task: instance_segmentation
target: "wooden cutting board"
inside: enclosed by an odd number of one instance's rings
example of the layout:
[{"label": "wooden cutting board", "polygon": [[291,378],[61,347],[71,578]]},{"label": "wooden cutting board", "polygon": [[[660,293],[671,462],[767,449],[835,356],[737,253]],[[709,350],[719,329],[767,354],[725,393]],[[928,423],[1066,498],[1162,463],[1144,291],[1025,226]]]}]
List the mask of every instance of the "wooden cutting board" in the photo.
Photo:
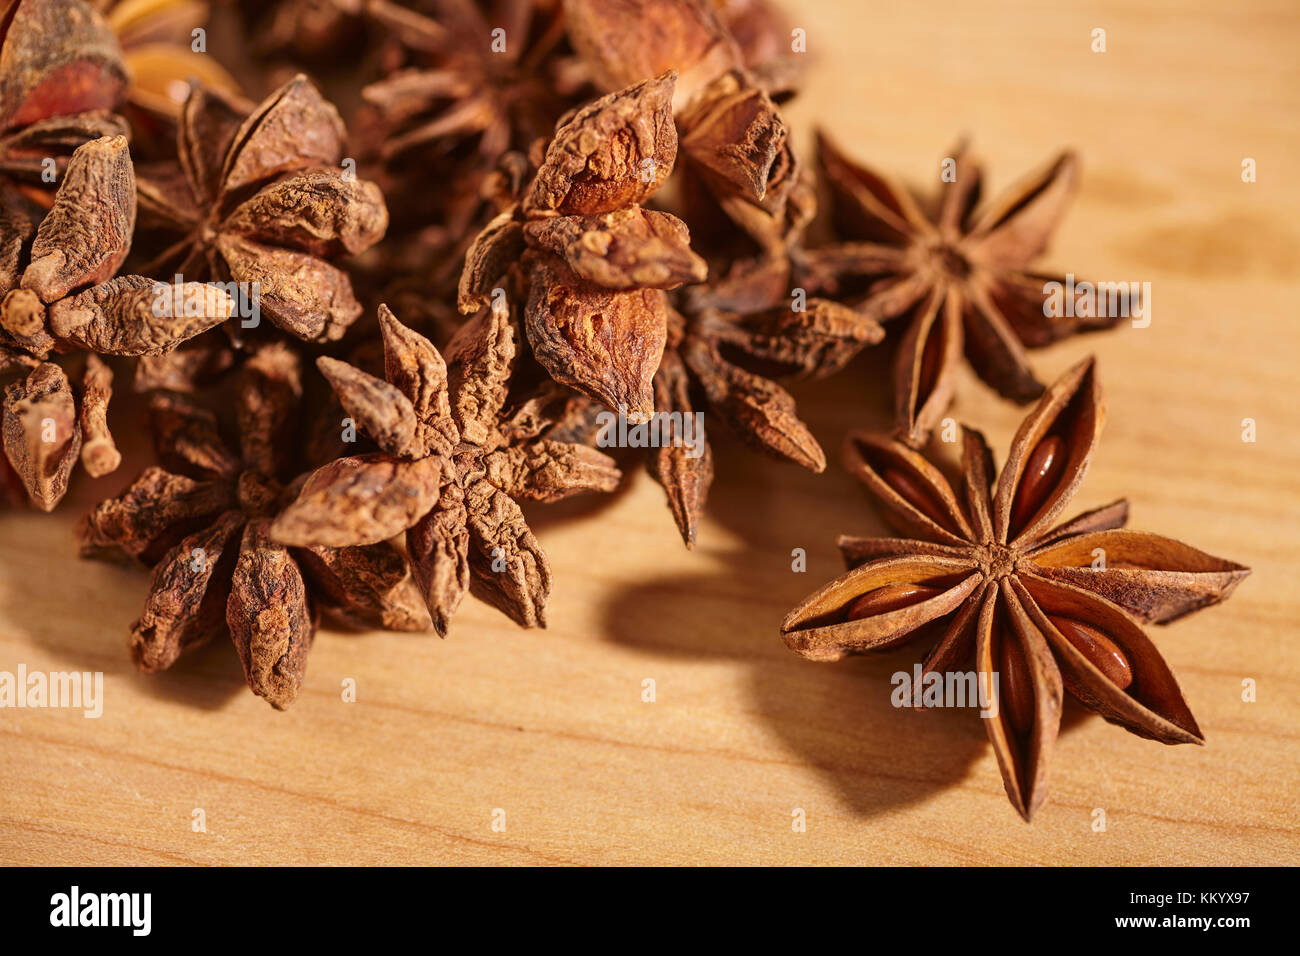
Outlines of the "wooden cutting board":
[{"label": "wooden cutting board", "polygon": [[[875,350],[834,381],[795,389],[802,411],[835,462],[823,477],[752,457],[715,427],[718,478],[697,551],[683,550],[658,487],[637,469],[619,495],[530,512],[555,569],[549,631],[526,632],[468,599],[449,637],[321,632],[299,703],[282,715],[246,692],[232,648],[214,644],[160,677],[133,673],[123,640],[146,592],[146,574],[76,559],[72,525],[87,505],[125,485],[131,471],[79,486],[56,515],[0,514],[0,670],[103,671],[105,704],[98,720],[67,710],[0,709],[0,863],[446,863],[636,863],[1247,864],[1300,862],[1299,788],[1300,434],[1296,422],[1300,335],[1296,293],[1300,264],[1300,69],[1294,56],[1300,13],[1294,1],[854,4],[806,0],[796,15],[812,57],[806,90],[788,114],[802,144],[821,123],[854,155],[930,189],[956,137],[971,134],[994,192],[1066,144],[1082,151],[1083,188],[1044,265],[1098,279],[1152,282],[1152,324],[1065,342],[1034,356],[1045,378],[1095,352],[1107,397],[1108,423],[1078,507],[1129,497],[1133,527],[1161,532],[1255,568],[1230,602],[1152,632],[1208,738],[1206,747],[1167,747],[1137,738],[1077,709],[1067,710],[1046,805],[1030,826],[1010,809],[980,721],[965,710],[908,714],[889,705],[889,675],[917,659],[915,648],[834,665],[805,663],[782,648],[777,624],[789,606],[839,570],[834,535],[880,530],[863,492],[838,469],[838,447],[846,428],[885,422],[888,347]],[[954,416],[983,428],[1001,460],[1021,414],[964,372]],[[790,570],[794,548],[807,549],[807,573]],[[1256,160],[1258,182],[1242,182],[1242,159]],[[1105,29],[1107,52],[1091,52],[1094,28]],[[1242,442],[1243,419],[1256,422],[1257,442]]]}]

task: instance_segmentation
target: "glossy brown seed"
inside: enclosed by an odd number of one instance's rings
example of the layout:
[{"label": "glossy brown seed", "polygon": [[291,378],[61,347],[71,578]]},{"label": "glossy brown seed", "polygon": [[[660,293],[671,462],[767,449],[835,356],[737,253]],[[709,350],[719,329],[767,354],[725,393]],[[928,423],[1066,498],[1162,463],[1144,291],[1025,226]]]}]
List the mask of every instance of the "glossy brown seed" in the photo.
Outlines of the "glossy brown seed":
[{"label": "glossy brown seed", "polygon": [[890,468],[883,471],[882,477],[888,485],[914,507],[942,527],[949,528],[949,522],[944,511],[920,482],[907,472]]},{"label": "glossy brown seed", "polygon": [[1104,633],[1092,626],[1077,620],[1052,616],[1050,620],[1067,640],[1101,671],[1106,678],[1121,689],[1129,688],[1133,678],[1131,666],[1123,651]]},{"label": "glossy brown seed", "polygon": [[1018,735],[1026,733],[1033,724],[1034,693],[1028,665],[1023,652],[1015,638],[1009,634],[1003,634],[998,641],[999,706],[1005,713],[1011,729]]},{"label": "glossy brown seed", "polygon": [[1014,533],[1024,528],[1045,502],[1061,478],[1066,462],[1066,444],[1059,435],[1049,435],[1042,440],[1028,457],[1012,510],[1012,528]]},{"label": "glossy brown seed", "polygon": [[849,607],[845,615],[845,621],[858,620],[893,611],[920,603],[941,593],[939,589],[917,584],[904,583],[884,586],[870,591],[856,599]]}]

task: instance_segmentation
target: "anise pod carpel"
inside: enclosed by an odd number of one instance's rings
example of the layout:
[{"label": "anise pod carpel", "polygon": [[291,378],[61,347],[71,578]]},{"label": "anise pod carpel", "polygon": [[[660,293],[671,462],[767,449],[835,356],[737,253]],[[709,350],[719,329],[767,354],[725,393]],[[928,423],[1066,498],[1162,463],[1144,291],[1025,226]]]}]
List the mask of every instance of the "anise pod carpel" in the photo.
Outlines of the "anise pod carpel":
[{"label": "anise pod carpel", "polygon": [[541,215],[599,215],[644,202],[660,188],[672,171],[679,143],[670,105],[677,75],[668,70],[593,101],[562,121],[547,147],[545,156],[524,199],[524,212],[530,217]]},{"label": "anise pod carpel", "polygon": [[107,408],[112,395],[113,371],[95,355],[87,355],[79,389],[75,389],[64,370],[57,364],[29,359],[29,375],[7,386],[0,409],[0,440],[11,471],[32,505],[48,512],[54,509],[67,492],[71,472],[79,458],[87,474],[98,478],[115,470],[122,460],[107,424]]},{"label": "anise pod carpel", "polygon": [[53,363],[43,362],[25,378],[9,384],[4,390],[3,407],[0,411],[0,432],[6,457],[26,489],[32,503],[46,512],[52,510],[66,493],[70,476],[81,450],[82,439],[76,404],[71,385],[63,369]]},{"label": "anise pod carpel", "polygon": [[609,290],[628,291],[639,289],[675,289],[687,283],[703,281],[707,275],[707,264],[690,249],[689,231],[681,220],[669,214],[633,205],[596,216],[560,216],[525,222],[522,235],[529,247],[549,253],[562,261],[580,278]]},{"label": "anise pod carpel", "polygon": [[661,359],[667,336],[667,313],[664,293],[656,289],[639,289],[627,292],[612,291],[582,280],[563,264],[550,257],[528,257],[526,327],[535,358],[558,382],[588,394],[608,408],[625,414],[631,422],[646,420],[653,412],[653,377]]},{"label": "anise pod carpel", "polygon": [[788,142],[788,132],[776,106],[764,90],[758,87],[741,71],[728,71],[703,88],[677,118],[683,132],[681,144],[686,154],[711,179],[715,193],[737,192],[741,199],[771,210],[779,210],[790,184],[797,175],[796,161]]},{"label": "anise pod carpel", "polygon": [[874,171],[850,162],[823,134],[818,139],[820,167],[834,199],[833,212],[843,243],[802,252],[800,283],[839,295],[854,282],[870,282],[856,308],[877,320],[907,317],[908,326],[899,346],[894,376],[896,429],[901,440],[920,448],[951,403],[955,371],[964,354],[979,376],[1005,397],[1022,403],[1036,399],[1044,389],[1029,366],[1025,348],[1041,346],[1076,333],[1113,326],[1122,316],[1094,316],[1082,308],[1053,315],[1047,306],[1050,277],[1028,272],[1031,263],[1046,250],[1051,234],[1067,210],[1078,176],[1078,162],[1073,153],[1063,153],[979,210],[981,172],[963,144],[953,151],[936,213],[926,214],[906,189]]},{"label": "anise pod carpel", "polygon": [[782,637],[792,650],[818,662],[890,647],[923,635],[934,637],[922,672],[944,676],[974,658],[981,687],[990,688],[997,712],[985,721],[1012,805],[1028,820],[1046,796],[1047,767],[1058,731],[1063,690],[1068,690],[1087,707],[1136,734],[1166,743],[1202,743],[1203,737],[1168,666],[1139,624],[1144,621],[1164,622],[1225,599],[1250,570],[1170,539],[1123,529],[1128,506],[1120,501],[1059,524],[1058,519],[1084,478],[1105,416],[1093,362],[1087,359],[1050,386],[1020,427],[995,483],[992,456],[979,432],[965,430],[961,488],[955,489],[938,469],[906,444],[881,436],[853,432],[846,441],[846,464],[881,502],[888,521],[911,538],[840,538],[840,547],[851,569],[795,606],[782,623]]},{"label": "anise pod carpel", "polygon": [[664,488],[677,526],[688,549],[695,544],[699,520],[713,475],[711,449],[701,426],[686,434],[684,416],[700,414],[696,394],[753,450],[821,472],[826,458],[818,442],[798,416],[793,396],[773,379],[819,377],[838,371],[862,348],[883,338],[883,330],[874,322],[829,300],[811,299],[797,309],[791,304],[750,315],[736,315],[709,308],[685,315],[671,311],[669,343],[654,379],[656,410],[670,426],[672,439],[649,453],[648,469]]},{"label": "anise pod carpel", "polygon": [[46,303],[62,298],[75,288],[101,282],[114,275],[129,251],[136,219],[135,176],[125,136],[100,137],[77,148],[69,162],[49,213],[42,220],[32,245],[31,260],[23,274],[21,287],[32,290]]},{"label": "anise pod carpel", "polygon": [[665,491],[670,510],[686,547],[692,549],[698,537],[698,526],[714,476],[712,449],[704,434],[694,436],[699,451],[692,449],[684,433],[687,416],[695,416],[696,408],[691,393],[691,375],[674,346],[666,349],[654,380],[656,411],[666,416],[670,426],[670,440],[662,442],[648,452],[647,469]]},{"label": "anise pod carpel", "polygon": [[[799,177],[799,167],[788,142],[786,127],[762,80],[747,70],[743,52],[708,1],[700,0],[621,0],[617,3],[565,0],[569,31],[575,47],[607,90],[672,69],[679,74],[672,106],[685,152],[714,195],[713,202],[772,254],[786,202]],[[699,211],[687,195],[682,205],[688,222],[694,223]]]}]

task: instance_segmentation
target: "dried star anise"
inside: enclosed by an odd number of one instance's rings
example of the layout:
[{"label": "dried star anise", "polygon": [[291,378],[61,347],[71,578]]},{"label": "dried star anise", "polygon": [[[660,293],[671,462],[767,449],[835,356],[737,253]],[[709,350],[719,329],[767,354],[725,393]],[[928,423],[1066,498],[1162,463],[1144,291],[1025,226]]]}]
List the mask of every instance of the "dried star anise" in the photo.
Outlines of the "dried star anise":
[{"label": "dried star anise", "polygon": [[927,459],[900,442],[866,433],[852,433],[846,441],[847,466],[883,504],[889,522],[917,539],[841,537],[839,545],[851,570],[795,606],[781,626],[788,647],[817,662],[889,647],[920,637],[933,640],[922,672],[942,676],[974,659],[982,686],[991,687],[997,713],[985,721],[1011,803],[1028,820],[1045,797],[1048,765],[1059,727],[1063,687],[1092,710],[1138,735],[1170,744],[1204,741],[1171,671],[1138,622],[1166,622],[1225,599],[1250,570],[1155,534],[1124,530],[1128,504],[1123,500],[1055,524],[1084,478],[1105,416],[1092,359],[1075,366],[1051,386],[1021,425],[995,485],[992,456],[980,432],[965,430],[960,493]]},{"label": "dried star anise", "polygon": [[713,476],[711,450],[706,437],[698,450],[678,432],[677,415],[691,415],[699,405],[697,394],[753,449],[820,473],[825,467],[825,456],[819,444],[796,414],[795,400],[773,377],[820,377],[837,371],[865,345],[880,341],[884,331],[876,324],[829,300],[811,299],[805,309],[795,310],[786,306],[748,315],[736,315],[709,308],[686,318],[674,311],[670,315],[669,341],[655,379],[656,412],[668,415],[673,439],[649,451],[649,470],[667,493],[669,505],[687,548],[694,545],[698,523]]},{"label": "dried star anise", "polygon": [[339,338],[362,313],[346,273],[327,260],[361,252],[378,242],[387,228],[387,211],[379,188],[340,167],[345,129],[338,113],[304,76],[297,76],[269,96],[248,115],[220,92],[194,85],[180,115],[176,161],[138,175],[141,225],[170,235],[172,242],[141,271],[171,276],[172,270],[190,280],[230,282],[257,288],[259,309],[275,326],[305,341],[329,341]]},{"label": "dried star anise", "polygon": [[295,487],[283,483],[291,468],[301,388],[299,359],[284,343],[272,343],[252,355],[241,368],[236,405],[239,435],[237,450],[223,439],[216,414],[185,397],[157,393],[149,409],[161,467],[148,468],[122,495],[101,503],[83,519],[80,532],[83,556],[129,558],[154,566],[151,588],[140,618],[131,627],[130,650],[139,669],[151,673],[171,666],[183,652],[227,630],[234,643],[251,690],[281,710],[299,693],[321,606],[348,624],[422,631],[430,623],[403,555],[388,542],[377,542],[367,547],[285,547],[270,539],[269,526]]},{"label": "dried star anise", "polygon": [[526,331],[536,359],[555,379],[636,420],[648,418],[654,408],[653,381],[667,336],[667,310],[663,291],[705,278],[706,266],[690,249],[687,227],[673,215],[642,207],[668,177],[676,157],[677,136],[670,112],[674,75],[667,73],[602,98],[576,112],[559,127],[522,202],[499,215],[475,241],[466,258],[459,297],[461,312],[472,313],[492,301],[494,284],[517,260],[520,264],[522,296],[526,296]]},{"label": "dried star anise", "polygon": [[[783,120],[763,81],[747,68],[745,51],[706,0],[565,0],[568,28],[575,47],[605,89],[620,87],[674,69],[679,75],[672,104],[683,156],[679,205],[684,220],[703,235],[702,250],[710,263],[713,283],[727,275],[733,287],[765,292],[768,298],[748,309],[769,308],[789,294],[789,247],[801,237],[801,227],[815,213],[815,195],[805,184]],[[745,306],[720,301],[716,305],[741,311]]]},{"label": "dried star anise", "polygon": [[[417,195],[400,213],[438,223],[454,243],[475,229],[482,181],[508,151],[526,151],[535,140],[550,137],[556,121],[574,102],[561,82],[565,35],[558,5],[538,0],[515,0],[479,5],[456,0],[432,0],[413,9],[385,0],[368,0],[364,14],[385,28],[395,41],[385,57],[393,62],[387,76],[361,90],[365,105],[357,122],[366,135],[367,157],[376,160],[384,170],[382,186]],[[418,188],[429,179],[431,164],[450,188],[435,191]]]},{"label": "dried star anise", "polygon": [[437,632],[443,636],[467,588],[523,626],[543,626],[552,577],[545,557],[515,499],[553,501],[577,493],[614,490],[621,475],[610,458],[588,447],[548,439],[544,431],[554,422],[529,401],[503,416],[517,359],[515,324],[507,309],[491,309],[463,327],[447,349],[447,362],[428,340],[403,326],[385,307],[380,310],[387,382],[327,356],[317,361],[353,421],[380,446],[381,453],[339,459],[311,474],[294,503],[271,526],[275,540],[295,545],[367,545],[405,533],[409,556]]},{"label": "dried star anise", "polygon": [[29,247],[25,243],[13,252],[13,268],[23,268],[18,288],[9,289],[0,303],[0,345],[10,357],[0,365],[32,369],[26,378],[5,388],[0,431],[6,456],[38,508],[52,511],[66,492],[71,471],[79,455],[88,474],[99,477],[114,470],[121,461],[105,422],[113,374],[94,354],[87,356],[80,395],[76,395],[62,367],[46,360],[52,350],[86,349],[93,353],[130,356],[158,354],[228,318],[234,305],[222,290],[199,284],[173,286],[136,276],[111,277],[127,254],[136,213],[134,181],[125,136],[100,137],[77,148],[67,165],[58,190]]},{"label": "dried star anise", "polygon": [[869,282],[856,307],[865,315],[881,321],[907,315],[909,326],[898,347],[894,379],[896,431],[900,439],[915,448],[923,446],[953,399],[955,369],[964,353],[979,376],[1006,398],[1023,403],[1036,399],[1044,389],[1028,364],[1025,347],[1040,347],[1075,333],[1113,326],[1120,317],[1086,316],[1081,308],[1073,317],[1047,315],[1045,284],[1056,279],[1026,271],[1033,260],[1043,253],[1074,192],[1078,163],[1073,154],[1063,153],[976,212],[981,192],[981,170],[962,143],[954,152],[934,214],[927,214],[902,185],[850,161],[823,135],[819,137],[819,162],[832,194],[835,224],[845,242],[803,253],[801,264],[806,285],[841,297],[855,280]]},{"label": "dried star anise", "polygon": [[120,99],[125,83],[124,65],[111,32],[95,12],[79,0],[15,0],[0,19],[0,295],[13,288],[22,272],[24,251],[50,207],[55,186],[63,183],[70,156],[81,144],[103,137],[112,137],[127,133],[125,122],[110,111]]},{"label": "dried star anise", "polygon": [[126,75],[117,41],[101,17],[82,0],[14,0],[6,4],[0,22],[0,117],[6,173],[36,173],[32,181],[40,181],[41,158],[64,155],[85,139],[122,132],[119,119],[105,112],[117,106],[126,83]]}]

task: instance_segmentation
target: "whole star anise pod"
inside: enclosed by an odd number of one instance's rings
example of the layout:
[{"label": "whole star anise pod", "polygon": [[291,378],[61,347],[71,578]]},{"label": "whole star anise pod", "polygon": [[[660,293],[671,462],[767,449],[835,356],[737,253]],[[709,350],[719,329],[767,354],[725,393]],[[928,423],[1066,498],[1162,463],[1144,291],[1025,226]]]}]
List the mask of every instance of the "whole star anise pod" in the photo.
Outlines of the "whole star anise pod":
[{"label": "whole star anise pod", "polygon": [[815,661],[834,661],[846,655],[887,648],[920,637],[934,641],[922,666],[924,675],[945,675],[974,658],[981,687],[990,688],[997,710],[985,722],[1011,802],[1027,821],[1045,798],[1048,766],[1058,732],[1064,688],[1091,710],[1139,735],[1168,744],[1204,742],[1202,735],[1169,668],[1138,622],[1164,623],[1225,599],[1250,570],[1159,535],[1125,530],[1128,503],[1122,500],[1057,525],[1057,519],[1084,479],[1105,415],[1092,359],[1075,366],[1050,387],[1020,427],[995,485],[991,453],[978,431],[964,431],[961,489],[957,492],[939,469],[903,443],[864,433],[852,433],[846,441],[846,465],[879,499],[890,522],[916,539],[841,537],[839,544],[851,570],[802,601],[782,622],[782,636],[792,650]]},{"label": "whole star anise pod", "polygon": [[687,227],[674,216],[642,207],[670,175],[676,155],[677,136],[670,111],[674,77],[667,73],[599,99],[577,111],[559,127],[521,204],[498,215],[475,241],[467,254],[459,298],[462,313],[483,309],[494,298],[494,284],[518,262],[516,296],[526,297],[525,325],[534,356],[555,381],[583,392],[613,410],[625,410],[631,419],[648,418],[654,408],[653,377],[662,356],[667,333],[667,309],[663,291],[705,278],[706,266],[690,249]]},{"label": "whole star anise pod", "polygon": [[168,235],[170,244],[140,271],[170,277],[173,271],[188,280],[231,282],[256,290],[259,309],[275,326],[305,341],[329,341],[339,338],[362,313],[346,273],[328,260],[363,251],[381,239],[387,226],[387,212],[380,189],[341,167],[345,130],[337,112],[301,74],[270,95],[246,117],[239,105],[216,91],[194,84],[180,115],[176,161],[138,174],[141,225]]},{"label": "whole star anise pod", "polygon": [[1071,152],[1063,153],[978,210],[982,172],[962,143],[949,158],[941,196],[933,214],[926,213],[905,188],[882,175],[848,160],[823,134],[818,139],[819,163],[834,200],[834,219],[844,243],[805,252],[802,258],[803,283],[841,297],[855,280],[870,283],[856,308],[880,322],[905,315],[909,325],[898,346],[894,377],[896,431],[900,439],[915,448],[922,447],[952,401],[956,368],[964,354],[978,375],[1004,397],[1024,404],[1039,397],[1044,387],[1030,369],[1025,348],[1043,346],[1072,334],[1114,326],[1121,316],[1088,316],[1082,308],[1071,317],[1046,315],[1046,283],[1065,279],[1026,271],[1044,251],[1074,192],[1079,162]]},{"label": "whole star anise pod", "polygon": [[327,356],[317,360],[352,420],[380,447],[380,453],[339,459],[315,471],[271,529],[276,540],[293,545],[369,545],[405,533],[409,556],[437,632],[444,636],[467,588],[523,626],[545,626],[545,606],[551,586],[550,567],[516,500],[553,501],[577,493],[614,490],[621,475],[610,458],[588,447],[548,439],[543,432],[554,423],[531,401],[504,415],[517,357],[515,323],[506,309],[492,309],[466,324],[447,348],[447,362],[428,340],[403,326],[385,307],[379,317],[385,345],[385,381]]},{"label": "whole star anise pod", "polygon": [[797,415],[795,400],[774,378],[819,378],[839,370],[864,346],[880,341],[884,334],[880,326],[829,300],[813,299],[799,310],[784,306],[743,316],[709,308],[688,316],[671,312],[668,345],[654,380],[657,413],[668,415],[672,439],[649,451],[648,470],[664,488],[678,528],[688,548],[692,547],[713,475],[711,446],[704,434],[692,442],[678,429],[677,416],[692,415],[703,404],[716,414],[752,448],[779,460],[789,461],[818,473],[825,469],[825,455],[815,438]]},{"label": "whole star anise pod", "polygon": [[284,483],[292,468],[301,387],[299,359],[283,342],[264,346],[241,366],[236,405],[239,433],[238,449],[224,441],[216,415],[187,398],[159,393],[153,397],[150,412],[161,467],[148,468],[121,496],[99,503],[81,522],[82,556],[128,558],[153,566],[152,585],[141,616],[131,627],[130,648],[135,665],[149,673],[170,667],[183,652],[227,631],[239,655],[250,689],[280,710],[291,704],[300,690],[321,607],[350,625],[421,631],[430,624],[402,553],[385,541],[359,548],[285,547],[270,538],[270,524],[295,488]]}]

